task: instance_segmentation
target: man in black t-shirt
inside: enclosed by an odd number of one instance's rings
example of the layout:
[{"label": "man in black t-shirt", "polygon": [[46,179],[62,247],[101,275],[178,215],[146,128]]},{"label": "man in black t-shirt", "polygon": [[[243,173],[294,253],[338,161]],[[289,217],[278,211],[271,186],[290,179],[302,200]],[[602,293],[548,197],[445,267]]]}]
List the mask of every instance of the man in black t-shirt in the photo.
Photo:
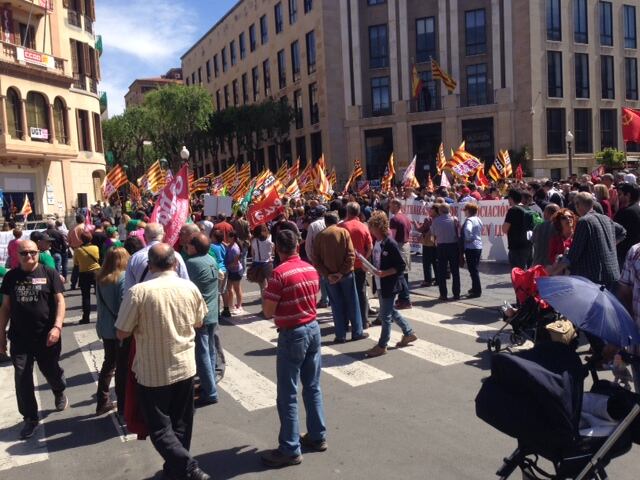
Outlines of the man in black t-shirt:
[{"label": "man in black t-shirt", "polygon": [[619,209],[613,219],[617,223],[621,225],[626,229],[627,235],[624,240],[617,244],[617,255],[620,268],[624,265],[625,259],[628,252],[632,246],[640,241],[640,206],[638,202],[640,199],[640,188],[636,185],[628,183],[623,183],[617,187]]},{"label": "man in black t-shirt", "polygon": [[38,409],[33,382],[33,365],[36,360],[40,370],[47,380],[54,394],[56,410],[63,411],[69,404],[64,392],[66,385],[63,371],[59,364],[61,349],[61,332],[65,311],[62,283],[58,274],[55,270],[38,263],[38,247],[33,241],[25,240],[19,243],[18,248],[20,267],[9,271],[4,278],[0,290],[3,296],[3,301],[0,310],[0,353],[6,353],[7,345],[6,327],[9,322],[9,338],[11,342],[11,357],[15,372],[15,384],[18,408],[24,419],[24,425],[20,433],[22,440],[31,437],[39,422]]},{"label": "man in black t-shirt", "polygon": [[66,279],[67,273],[67,265],[68,257],[67,253],[69,246],[65,235],[60,231],[56,229],[54,220],[48,220],[47,225],[46,234],[52,239],[50,251],[55,260],[56,268],[61,275]]},{"label": "man in black t-shirt", "polygon": [[524,269],[530,268],[532,261],[532,244],[527,235],[528,228],[527,223],[527,213],[525,209],[522,205],[522,195],[520,191],[513,189],[509,191],[508,198],[510,207],[506,215],[502,230],[507,236],[509,253],[508,251],[509,262],[512,268],[518,267]]}]

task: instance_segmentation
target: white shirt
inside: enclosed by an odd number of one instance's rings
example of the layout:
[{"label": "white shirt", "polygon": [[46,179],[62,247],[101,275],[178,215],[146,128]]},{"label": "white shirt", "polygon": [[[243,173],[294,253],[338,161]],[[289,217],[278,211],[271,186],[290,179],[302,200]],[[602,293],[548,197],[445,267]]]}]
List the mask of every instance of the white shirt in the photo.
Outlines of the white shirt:
[{"label": "white shirt", "polygon": [[265,240],[261,240],[255,237],[251,242],[252,262],[264,263],[272,260],[273,244],[271,240],[271,235]]}]

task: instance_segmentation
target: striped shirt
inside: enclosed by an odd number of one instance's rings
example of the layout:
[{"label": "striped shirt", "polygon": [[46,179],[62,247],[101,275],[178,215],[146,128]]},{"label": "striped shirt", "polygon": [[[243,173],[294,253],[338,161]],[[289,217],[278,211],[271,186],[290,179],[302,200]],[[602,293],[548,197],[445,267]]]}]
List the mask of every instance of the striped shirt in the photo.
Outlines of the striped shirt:
[{"label": "striped shirt", "polygon": [[632,246],[627,255],[619,282],[628,287],[632,288],[633,317],[639,328],[640,326],[640,243],[637,244]]},{"label": "striped shirt", "polygon": [[274,317],[277,328],[290,329],[310,322],[316,319],[316,300],[319,289],[319,277],[316,269],[306,262],[303,261],[296,255],[289,258],[273,270],[273,274],[263,294],[264,298],[277,303]]}]

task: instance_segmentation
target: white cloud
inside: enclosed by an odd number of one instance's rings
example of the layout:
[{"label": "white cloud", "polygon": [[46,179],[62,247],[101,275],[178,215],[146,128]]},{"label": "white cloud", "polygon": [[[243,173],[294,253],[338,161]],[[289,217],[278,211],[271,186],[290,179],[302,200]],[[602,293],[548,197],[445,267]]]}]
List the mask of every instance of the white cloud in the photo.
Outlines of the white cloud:
[{"label": "white cloud", "polygon": [[192,43],[197,30],[197,19],[195,11],[174,0],[156,0],[152,2],[145,0],[116,0],[108,2],[97,2],[97,32],[102,35],[105,50],[112,49],[131,55],[150,65],[164,64],[168,60],[180,57]]}]

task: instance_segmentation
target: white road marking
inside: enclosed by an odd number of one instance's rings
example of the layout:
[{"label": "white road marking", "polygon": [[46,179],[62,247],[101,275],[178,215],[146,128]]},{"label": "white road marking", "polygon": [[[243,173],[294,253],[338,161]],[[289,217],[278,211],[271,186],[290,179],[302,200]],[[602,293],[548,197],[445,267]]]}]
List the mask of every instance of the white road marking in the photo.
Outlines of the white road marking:
[{"label": "white road marking", "polygon": [[221,382],[217,386],[221,388],[244,407],[247,411],[253,411],[276,406],[277,389],[275,384],[270,380],[248,366],[226,350],[225,351],[225,358],[226,362],[225,375]]},{"label": "white road marking", "polygon": [[[448,366],[477,360],[474,357],[457,351],[419,338],[409,346],[400,349],[401,351],[432,363],[442,366]],[[392,346],[401,340],[403,333],[392,326],[389,345]],[[381,326],[373,326],[368,329],[372,339],[379,339],[381,332]]]},{"label": "white road marking", "polygon": [[[84,359],[93,378],[96,386],[98,382],[99,374],[104,358],[104,354],[103,345],[94,328],[82,330],[74,332],[74,337],[80,348]],[[126,430],[119,422],[115,411],[109,414],[122,442],[136,440],[137,436],[134,434],[128,434]]]},{"label": "white road marking", "polygon": [[[322,350],[323,371],[339,380],[344,382],[353,387],[355,387],[388,379],[393,378],[393,376],[375,367],[334,349],[323,345]],[[277,340],[278,334],[272,322],[259,319],[255,316],[245,316],[243,317],[232,317],[229,321],[243,330],[273,345],[277,345]]]},{"label": "white road marking", "polygon": [[[12,468],[48,460],[49,455],[46,443],[44,425],[38,426],[33,437],[27,440],[19,440],[19,432],[23,425],[23,419],[17,409],[13,367],[10,364],[0,367],[0,409],[1,413],[0,418],[0,471],[7,470]],[[39,390],[35,389],[35,393],[39,407],[42,408]],[[37,385],[37,379],[34,374],[34,385]]]}]

